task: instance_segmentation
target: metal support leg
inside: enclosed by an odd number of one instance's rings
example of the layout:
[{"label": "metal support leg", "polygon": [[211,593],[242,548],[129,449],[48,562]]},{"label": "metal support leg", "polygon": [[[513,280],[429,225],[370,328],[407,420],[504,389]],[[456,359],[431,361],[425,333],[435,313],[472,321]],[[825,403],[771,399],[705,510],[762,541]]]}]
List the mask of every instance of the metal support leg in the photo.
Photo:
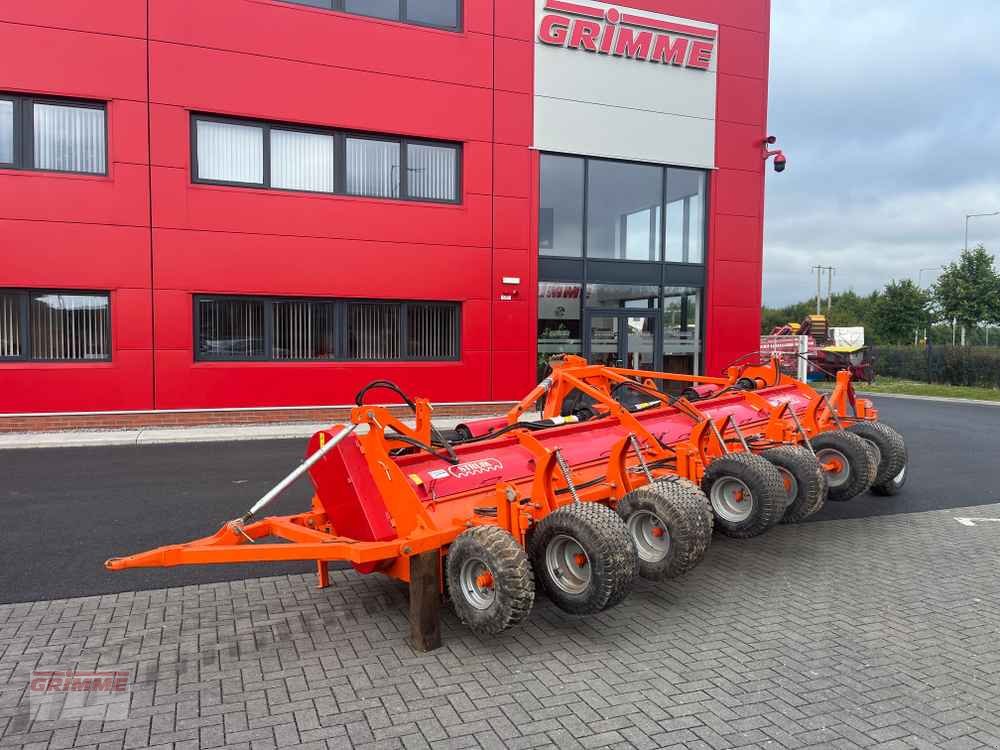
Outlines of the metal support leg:
[{"label": "metal support leg", "polygon": [[320,589],[325,589],[330,585],[329,570],[329,562],[327,561],[317,560],[317,587]]},{"label": "metal support leg", "polygon": [[440,552],[436,549],[410,557],[410,582],[409,589],[410,611],[410,630],[412,644],[416,650],[424,652],[435,650],[441,646],[440,617],[441,594],[440,575]]}]

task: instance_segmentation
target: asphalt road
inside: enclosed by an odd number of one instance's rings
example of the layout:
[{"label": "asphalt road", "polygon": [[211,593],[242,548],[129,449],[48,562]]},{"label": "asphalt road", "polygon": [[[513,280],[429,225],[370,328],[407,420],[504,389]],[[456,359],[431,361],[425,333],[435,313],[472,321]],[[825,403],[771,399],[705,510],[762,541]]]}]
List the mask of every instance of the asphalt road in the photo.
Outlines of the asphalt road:
[{"label": "asphalt road", "polygon": [[[311,571],[312,563],[196,567],[108,572],[102,567],[105,559],[214,533],[224,521],[240,515],[303,457],[304,439],[184,445],[128,446],[0,451],[0,603],[64,598]],[[810,521],[916,512],[1000,502],[995,438],[1000,426],[1000,407],[894,399],[876,399],[884,420],[897,428],[907,440],[910,456],[908,485],[894,499],[864,495],[849,503],[830,503]],[[305,479],[270,508],[273,514],[293,513],[308,507],[310,488]]]}]

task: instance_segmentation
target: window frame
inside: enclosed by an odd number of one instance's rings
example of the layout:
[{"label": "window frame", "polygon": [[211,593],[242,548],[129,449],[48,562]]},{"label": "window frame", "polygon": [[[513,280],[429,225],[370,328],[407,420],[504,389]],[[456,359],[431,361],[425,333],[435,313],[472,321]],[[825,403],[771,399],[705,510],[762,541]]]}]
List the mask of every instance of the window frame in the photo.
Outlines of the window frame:
[{"label": "window frame", "polygon": [[456,7],[456,24],[451,26],[408,20],[408,0],[398,0],[399,17],[393,19],[371,16],[347,10],[345,0],[329,0],[331,7],[324,7],[294,0],[277,0],[286,5],[295,5],[301,8],[345,14],[353,18],[360,18],[380,22],[399,23],[420,28],[437,30],[455,33],[460,33],[464,31],[464,0],[452,0]]},{"label": "window frame", "polygon": [[[274,121],[191,112],[190,120],[191,180],[193,184],[233,187],[310,195],[344,197],[386,201],[401,201],[449,205],[461,205],[463,201],[463,143],[422,138]],[[200,121],[256,127],[263,131],[263,183],[256,183],[208,179],[199,176],[198,155],[198,125]],[[310,190],[299,188],[274,187],[272,183],[271,166],[271,130],[306,133],[334,137],[334,168],[333,191]],[[347,167],[346,152],[348,139],[376,141],[397,144],[400,149],[400,180],[398,196],[380,196],[347,192]],[[455,155],[454,177],[455,181],[455,199],[439,199],[410,196],[407,166],[408,162],[407,152],[410,144],[431,146],[450,149]]]},{"label": "window frame", "polygon": [[[13,162],[0,162],[0,170],[4,169],[52,174],[65,174],[108,177],[110,169],[109,122],[107,102],[42,95],[19,94],[0,91],[0,99],[13,102]],[[43,104],[84,109],[97,109],[104,113],[104,169],[102,172],[47,169],[36,167],[34,160],[34,104]]]},{"label": "window frame", "polygon": [[[270,296],[196,293],[192,295],[193,303],[193,353],[195,362],[231,362],[280,364],[285,363],[309,363],[314,364],[386,362],[460,362],[461,358],[462,304],[457,301],[379,299],[369,298],[333,298],[309,296]],[[200,350],[199,304],[204,301],[232,301],[259,302],[264,305],[264,332],[263,355],[259,357],[233,356],[204,356]],[[275,358],[274,353],[274,308],[276,303],[319,302],[333,305],[334,343],[334,356],[326,358]],[[398,305],[400,318],[399,345],[400,357],[392,359],[353,358],[347,356],[347,342],[348,306],[360,304]],[[445,307],[454,310],[455,322],[452,342],[455,354],[451,357],[411,357],[408,350],[408,309],[409,305]]]},{"label": "window frame", "polygon": [[[709,237],[711,209],[710,205],[712,170],[674,165],[584,155],[551,151],[542,151],[540,159],[546,156],[577,159],[583,162],[583,199],[581,228],[582,232],[581,255],[575,256],[547,255],[538,247],[539,258],[579,262],[595,261],[605,263],[648,264],[654,263],[662,265],[707,268],[710,242]],[[624,258],[609,258],[589,255],[588,228],[590,193],[590,166],[591,162],[610,162],[629,165],[650,166],[659,168],[661,172],[660,226],[656,236],[660,246],[656,260],[647,260]],[[697,262],[667,260],[667,223],[666,219],[668,175],[670,169],[698,172],[704,175],[703,215],[700,222],[702,233],[702,260]],[[537,210],[540,214],[542,207],[541,203],[542,187],[539,183]]]},{"label": "window frame", "polygon": [[[23,287],[9,288],[0,288],[0,295],[12,295],[16,297],[19,311],[19,332],[22,352],[20,356],[12,357],[0,356],[0,363],[20,362],[41,363],[74,364],[106,363],[112,361],[114,350],[112,306],[112,295],[110,291],[86,289],[80,290],[41,288],[27,288]],[[107,324],[105,329],[108,353],[105,357],[77,358],[44,358],[31,356],[31,301],[33,297],[47,294],[60,295],[103,296],[107,301]]]}]

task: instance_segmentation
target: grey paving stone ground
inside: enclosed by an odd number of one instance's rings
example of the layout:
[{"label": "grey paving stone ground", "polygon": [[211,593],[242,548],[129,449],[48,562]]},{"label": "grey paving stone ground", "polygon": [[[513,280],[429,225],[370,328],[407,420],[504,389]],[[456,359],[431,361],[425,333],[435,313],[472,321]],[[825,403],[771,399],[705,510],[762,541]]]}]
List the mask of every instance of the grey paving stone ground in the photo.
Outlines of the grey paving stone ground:
[{"label": "grey paving stone ground", "polygon": [[[406,590],[380,577],[334,572],[332,588],[317,592],[312,576],[281,577],[87,598],[0,606],[0,746],[7,748],[351,748],[641,748],[821,747],[952,748],[1000,747],[1000,523],[958,524],[954,516],[1000,516],[1000,505],[972,509],[838,521],[777,528],[762,538],[739,542],[716,537],[704,563],[681,581],[658,585],[643,582],[623,605],[596,617],[574,619],[541,600],[526,625],[495,639],[478,639],[447,614],[443,650],[419,655],[406,643]],[[31,720],[26,686],[32,669],[132,669],[135,681],[127,720]]]}]

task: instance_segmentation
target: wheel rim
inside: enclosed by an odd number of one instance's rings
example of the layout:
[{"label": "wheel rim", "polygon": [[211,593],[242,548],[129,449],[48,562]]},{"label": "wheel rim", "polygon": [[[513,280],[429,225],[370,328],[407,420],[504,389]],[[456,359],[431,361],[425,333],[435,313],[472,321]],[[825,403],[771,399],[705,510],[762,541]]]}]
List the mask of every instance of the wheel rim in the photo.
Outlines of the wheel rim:
[{"label": "wheel rim", "polygon": [[552,539],[547,547],[545,557],[546,567],[550,578],[557,587],[570,594],[579,594],[586,590],[590,584],[592,575],[589,557],[580,543],[571,536],[559,534]]},{"label": "wheel rim", "polygon": [[648,511],[637,511],[630,516],[627,523],[628,530],[636,546],[639,557],[642,561],[652,563],[659,562],[666,558],[670,551],[671,543],[669,531],[666,525],[656,514]]},{"label": "wheel rim", "polygon": [[479,610],[485,610],[491,607],[496,600],[496,593],[495,584],[492,573],[484,561],[477,558],[470,558],[463,563],[460,573],[460,585],[464,597],[469,604]]},{"label": "wheel rim", "polygon": [[904,464],[903,468],[900,471],[892,480],[896,485],[902,484],[906,476],[907,466]]},{"label": "wheel rim", "polygon": [[[851,473],[850,465],[845,455],[837,450],[829,448],[817,451],[817,458],[824,468],[830,487],[839,487],[845,484],[849,481]],[[832,463],[832,468],[825,468]]]},{"label": "wheel rim", "polygon": [[778,469],[783,481],[787,495],[790,500],[794,500],[797,496],[799,491],[799,487],[796,477],[787,469],[779,466]]},{"label": "wheel rim", "polygon": [[710,497],[711,503],[717,516],[729,522],[738,523],[746,520],[751,516],[754,506],[754,498],[748,486],[740,480],[734,477],[722,477],[712,485]]}]

